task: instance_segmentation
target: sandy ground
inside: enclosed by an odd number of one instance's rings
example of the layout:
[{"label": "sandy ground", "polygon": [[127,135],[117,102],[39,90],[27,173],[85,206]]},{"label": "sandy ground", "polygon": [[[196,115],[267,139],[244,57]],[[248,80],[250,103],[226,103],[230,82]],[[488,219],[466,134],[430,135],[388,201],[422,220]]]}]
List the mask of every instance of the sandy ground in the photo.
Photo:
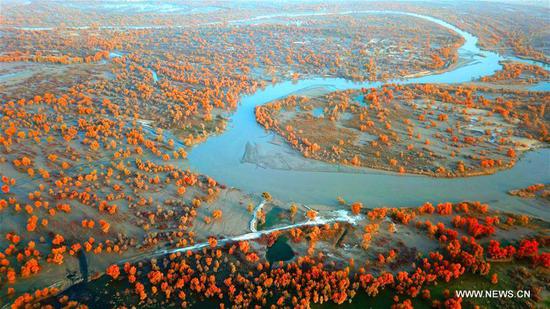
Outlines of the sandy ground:
[{"label": "sandy ground", "polygon": [[35,95],[58,90],[65,90],[76,83],[95,79],[112,79],[113,77],[110,71],[110,63],[78,64],[58,64],[27,62],[0,62],[0,98],[6,98],[7,93],[17,93],[18,98],[26,97],[31,98]]},{"label": "sandy ground", "polygon": [[[500,115],[489,110],[442,102],[428,97],[411,99],[398,97],[389,103],[384,103],[380,110],[372,111],[372,106],[368,102],[364,102],[360,91],[337,92],[311,95],[311,91],[306,91],[306,96],[298,96],[294,102],[291,97],[273,102],[259,108],[260,113],[275,123],[270,129],[283,136],[297,149],[308,157],[334,164],[354,165],[398,172],[448,177],[469,176],[487,174],[514,166],[514,161],[505,153],[510,147],[520,152],[542,147],[542,142],[521,135],[518,119],[505,119]],[[243,158],[244,162],[281,169],[308,169],[313,170],[317,168],[298,163],[283,151],[280,155],[271,157],[269,153],[274,151],[270,145],[265,150],[256,145],[247,145]],[[364,122],[363,118],[376,112],[385,115],[380,123],[374,122],[364,130],[362,127]],[[486,158],[501,162],[499,165],[488,168],[480,165],[481,158]],[[490,99],[497,96],[501,92],[487,92],[480,91],[480,95],[486,96]],[[311,150],[305,140],[320,146],[320,150]],[[390,136],[390,141],[386,144],[377,139],[383,135]],[[352,161],[354,156],[359,159],[357,164]],[[402,124],[403,120],[410,121],[406,126]],[[278,140],[274,138],[272,144],[278,144]],[[445,115],[444,120],[437,118]],[[370,116],[369,121],[374,119]]]}]

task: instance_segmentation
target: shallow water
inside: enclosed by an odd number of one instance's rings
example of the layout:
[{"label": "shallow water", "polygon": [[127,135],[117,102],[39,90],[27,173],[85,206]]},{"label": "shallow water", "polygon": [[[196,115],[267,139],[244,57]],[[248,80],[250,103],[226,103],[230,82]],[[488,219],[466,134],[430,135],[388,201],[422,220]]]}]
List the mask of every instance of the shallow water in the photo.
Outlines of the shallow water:
[{"label": "shallow water", "polygon": [[[392,206],[415,206],[427,201],[437,202],[446,201],[480,200],[502,209],[521,209],[523,213],[545,216],[545,205],[536,205],[529,201],[512,197],[506,194],[507,190],[525,186],[538,182],[550,182],[550,149],[542,149],[527,153],[514,168],[494,175],[468,178],[445,179],[387,173],[369,169],[356,170],[344,168],[346,172],[323,172],[264,169],[252,164],[240,163],[247,142],[255,143],[270,149],[296,152],[286,145],[276,146],[271,144],[273,134],[267,132],[255,122],[254,107],[306,88],[318,86],[333,90],[380,86],[381,83],[354,83],[344,79],[332,78],[328,79],[314,78],[297,82],[286,82],[270,86],[242,99],[240,106],[232,118],[227,130],[222,135],[212,137],[192,150],[189,155],[189,163],[193,169],[213,177],[221,182],[248,192],[258,193],[268,191],[278,198],[312,204],[317,203],[332,204],[337,196],[342,196],[349,200],[360,200],[370,207],[387,205]],[[470,81],[478,77],[491,74],[500,68],[499,61],[503,59],[496,54],[479,50],[475,45],[477,39],[447,24],[452,29],[458,32],[466,38],[466,43],[459,51],[461,58],[471,59],[473,63],[450,72],[397,82],[404,83],[418,83],[422,82],[453,83]],[[342,210],[327,214],[327,218],[319,216],[314,220],[258,231],[253,226],[252,232],[218,241],[220,245],[229,242],[254,239],[264,235],[301,226],[318,225],[333,222],[346,222],[353,224],[362,218],[350,216],[346,211]],[[77,285],[65,292],[75,300],[94,296],[96,306],[109,305],[104,293],[106,281],[119,285],[123,281],[112,281],[106,275],[91,283]],[[361,294],[350,306],[371,307],[393,302],[382,290],[381,297],[374,299]],[[291,259],[292,250],[281,237],[272,248],[273,260]],[[169,253],[200,249],[208,246],[208,243],[201,243],[183,248],[164,249],[141,257],[165,255]],[[309,162],[320,170],[335,171],[339,167],[322,162],[309,160],[299,156],[305,161]],[[143,126],[147,131],[152,129],[144,122]],[[115,288],[111,285],[112,290],[122,290],[126,287]],[[444,22],[427,18],[440,24]],[[140,260],[139,256],[131,260]],[[112,53],[111,57],[120,56]]]},{"label": "shallow water", "polygon": [[287,238],[283,236],[278,238],[272,246],[267,249],[266,255],[266,259],[272,264],[279,261],[287,261],[292,259],[295,255],[291,247],[287,242]]},{"label": "shallow water", "polygon": [[[254,107],[286,96],[303,89],[317,86],[339,90],[379,87],[382,82],[369,82],[357,83],[341,78],[311,78],[305,80],[284,82],[269,86],[251,95],[243,97],[225,132],[218,136],[214,136],[191,150],[188,157],[190,166],[194,170],[212,177],[223,183],[251,193],[270,192],[280,199],[311,204],[320,203],[333,205],[337,196],[341,196],[348,200],[360,200],[369,207],[388,206],[402,207],[419,205],[427,201],[432,202],[474,200],[488,202],[494,207],[505,210],[514,210],[545,218],[550,217],[541,205],[509,196],[506,191],[538,183],[550,183],[550,149],[541,149],[527,153],[512,169],[487,176],[447,179],[410,175],[400,175],[367,169],[358,170],[357,173],[338,172],[336,168],[326,163],[315,161],[310,163],[317,167],[314,171],[303,171],[261,168],[253,164],[240,162],[247,143],[259,145],[267,149],[273,149],[272,140],[274,135],[265,131],[255,120]],[[477,37],[435,18],[411,13],[374,11],[369,13],[407,15],[426,19],[455,31],[465,39],[465,44],[458,50],[460,58],[466,60],[469,64],[438,74],[408,79],[394,80],[389,82],[404,84],[415,83],[456,83],[469,82],[491,74],[502,68],[498,61],[507,60],[496,53],[482,50],[477,47]],[[534,63],[515,57],[513,60]]]},{"label": "shallow water", "polygon": [[317,118],[320,118],[324,116],[324,114],[323,107],[317,107],[312,110],[312,115]]},{"label": "shallow water", "polygon": [[529,87],[528,86],[528,90],[535,91],[550,91],[550,82],[548,81],[542,81],[540,82],[535,84]]},{"label": "shallow water", "polygon": [[153,80],[153,82],[156,82],[154,83],[158,82],[158,76],[155,70],[151,69],[148,70],[151,72]]}]

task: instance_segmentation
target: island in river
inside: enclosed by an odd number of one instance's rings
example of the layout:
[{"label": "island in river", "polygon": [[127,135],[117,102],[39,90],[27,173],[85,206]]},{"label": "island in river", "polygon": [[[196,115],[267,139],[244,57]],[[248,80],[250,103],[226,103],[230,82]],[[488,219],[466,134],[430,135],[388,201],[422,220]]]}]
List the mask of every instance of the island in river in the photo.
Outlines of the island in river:
[{"label": "island in river", "polygon": [[[384,3],[324,2],[272,4],[171,2],[162,5],[148,1],[73,2],[9,1],[2,11],[0,69],[0,143],[0,303],[16,308],[42,305],[56,307],[317,307],[509,307],[544,306],[548,301],[548,201],[545,187],[550,181],[548,142],[548,66],[537,24],[546,24],[548,9],[512,4]],[[455,293],[462,289],[527,291],[528,298],[469,298]],[[504,33],[491,33],[497,20]]]}]

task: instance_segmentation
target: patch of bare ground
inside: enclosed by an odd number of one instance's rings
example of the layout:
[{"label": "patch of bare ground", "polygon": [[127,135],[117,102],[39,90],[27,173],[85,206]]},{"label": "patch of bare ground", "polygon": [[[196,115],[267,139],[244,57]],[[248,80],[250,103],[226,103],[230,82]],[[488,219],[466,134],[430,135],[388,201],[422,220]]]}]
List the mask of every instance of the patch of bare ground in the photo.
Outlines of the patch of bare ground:
[{"label": "patch of bare ground", "polygon": [[469,85],[463,86],[414,85],[408,86],[387,85],[380,89],[370,89],[339,91],[313,97],[291,96],[256,108],[256,120],[267,129],[277,132],[294,148],[300,151],[304,156],[324,161],[401,172],[443,177],[451,177],[481,175],[512,167],[522,152],[547,144],[549,120],[545,111],[550,103],[547,93],[499,89]]}]

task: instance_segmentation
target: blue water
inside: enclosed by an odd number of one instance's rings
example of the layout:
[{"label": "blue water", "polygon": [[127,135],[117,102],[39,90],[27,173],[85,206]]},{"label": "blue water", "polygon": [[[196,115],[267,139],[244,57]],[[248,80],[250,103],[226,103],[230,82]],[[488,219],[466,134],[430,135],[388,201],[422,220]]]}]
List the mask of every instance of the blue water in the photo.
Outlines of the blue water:
[{"label": "blue water", "polygon": [[[316,169],[330,172],[304,171],[261,168],[253,164],[241,162],[246,144],[250,142],[268,149],[274,148],[271,142],[274,137],[255,122],[254,107],[286,96],[306,88],[329,85],[333,90],[358,89],[364,87],[379,87],[382,82],[369,82],[357,83],[341,78],[311,78],[305,80],[284,82],[266,87],[251,95],[243,97],[225,132],[221,135],[212,137],[191,150],[188,156],[191,169],[210,176],[222,183],[252,193],[268,191],[279,199],[310,204],[334,204],[337,196],[341,196],[350,201],[360,200],[369,207],[388,206],[402,207],[419,205],[427,201],[431,202],[477,200],[490,203],[492,207],[507,210],[512,210],[547,218],[550,217],[541,205],[509,196],[506,191],[538,183],[550,183],[550,149],[541,149],[527,153],[512,169],[487,176],[446,179],[412,175],[400,175],[363,168],[355,173],[336,171],[335,166],[326,163],[315,161]],[[468,60],[468,64],[447,72],[415,78],[389,81],[402,84],[417,83],[459,83],[472,81],[501,69],[499,61],[506,60],[496,53],[479,49],[476,37],[445,22],[431,17],[416,14],[399,12],[375,12],[370,13],[408,15],[425,19],[453,30],[465,39],[465,43],[458,51],[460,59]],[[288,147],[285,151],[294,151]]]},{"label": "blue water", "polygon": [[156,71],[151,69],[148,70],[151,72],[153,80],[155,83],[158,82],[158,76]]},{"label": "blue water", "polygon": [[546,81],[542,81],[532,86],[528,87],[529,90],[534,91],[550,91],[550,82]]},{"label": "blue water", "polygon": [[324,116],[324,114],[323,107],[317,107],[312,110],[312,115],[315,117],[319,118]]}]

